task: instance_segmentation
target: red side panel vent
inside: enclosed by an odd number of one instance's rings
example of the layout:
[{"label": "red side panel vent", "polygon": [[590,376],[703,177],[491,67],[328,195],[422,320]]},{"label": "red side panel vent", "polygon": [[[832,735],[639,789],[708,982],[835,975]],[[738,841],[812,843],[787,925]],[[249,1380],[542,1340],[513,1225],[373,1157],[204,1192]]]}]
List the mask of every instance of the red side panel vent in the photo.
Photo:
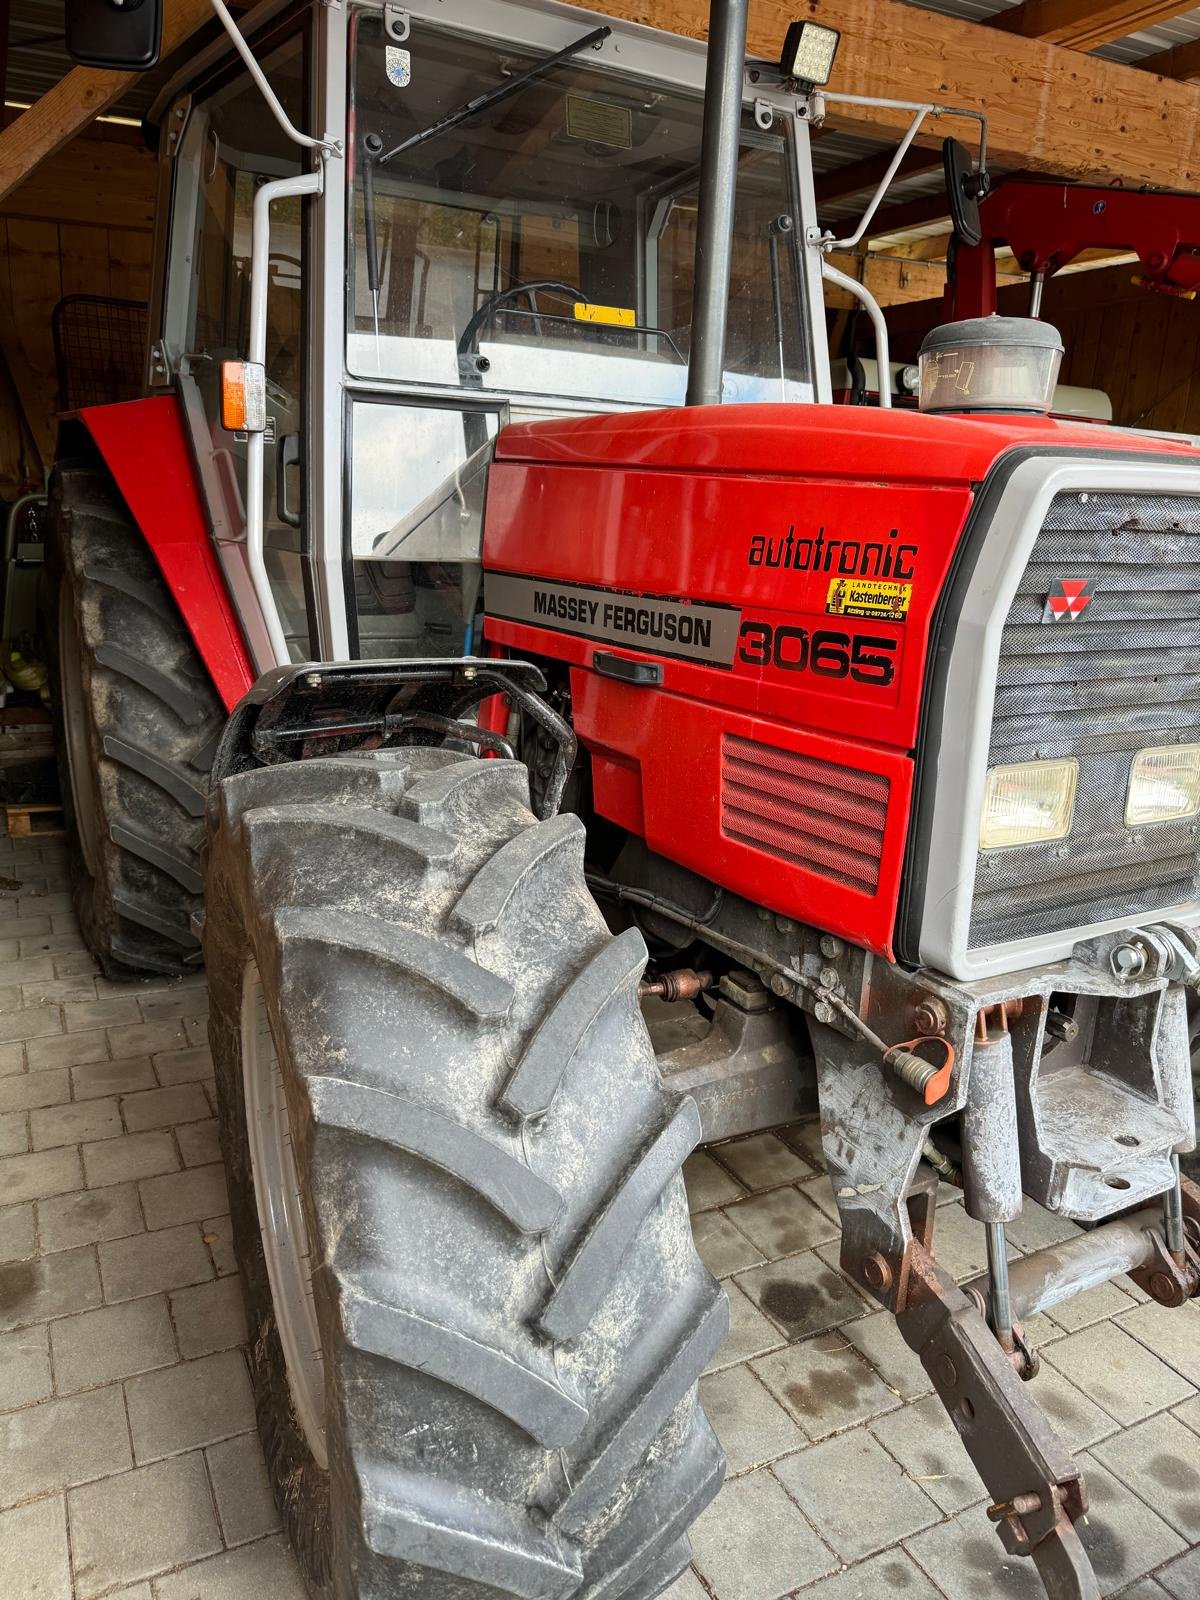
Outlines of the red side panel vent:
[{"label": "red side panel vent", "polygon": [[865,893],[874,893],[878,886],[890,784],[887,778],[725,733],[722,746],[721,828],[726,837]]}]

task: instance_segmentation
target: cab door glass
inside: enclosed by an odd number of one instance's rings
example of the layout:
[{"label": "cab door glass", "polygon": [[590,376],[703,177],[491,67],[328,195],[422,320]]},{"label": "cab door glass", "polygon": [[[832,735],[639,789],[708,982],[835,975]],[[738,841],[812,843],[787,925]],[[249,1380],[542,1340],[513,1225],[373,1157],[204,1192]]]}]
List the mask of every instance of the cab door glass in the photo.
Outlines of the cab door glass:
[{"label": "cab door glass", "polygon": [[[258,189],[266,182],[301,172],[300,150],[283,135],[257,87],[241,69],[194,102],[179,161],[179,183],[198,172],[193,205],[177,205],[179,233],[173,241],[170,294],[187,313],[176,336],[201,395],[217,468],[212,478],[222,499],[223,522],[238,535],[244,533],[246,436],[225,431],[220,424],[220,364],[225,359],[245,357],[248,347],[253,204]],[[272,205],[266,345],[267,427],[264,451],[264,557],[292,660],[308,659],[312,653],[303,574],[304,533],[300,508],[305,369],[305,304],[303,288],[306,241],[301,198],[293,197]],[[263,67],[291,119],[304,123],[305,40],[295,33],[262,60]]]}]

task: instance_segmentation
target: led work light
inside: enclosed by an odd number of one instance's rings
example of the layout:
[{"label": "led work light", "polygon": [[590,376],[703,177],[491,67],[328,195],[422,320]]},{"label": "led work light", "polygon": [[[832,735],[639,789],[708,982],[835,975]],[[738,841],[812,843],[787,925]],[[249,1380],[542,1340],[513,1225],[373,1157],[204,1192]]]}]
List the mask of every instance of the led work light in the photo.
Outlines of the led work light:
[{"label": "led work light", "polygon": [[989,850],[1063,838],[1070,830],[1078,776],[1078,763],[1072,759],[1052,761],[1039,761],[996,767],[988,771],[980,822],[980,849]]},{"label": "led work light", "polygon": [[780,62],[781,70],[784,76],[812,88],[826,85],[830,79],[840,39],[839,31],[811,21],[797,21],[790,25],[786,34]]},{"label": "led work light", "polygon": [[1190,817],[1200,812],[1200,745],[1189,745],[1146,748],[1137,753],[1132,763],[1124,819],[1127,826],[1131,827]]}]

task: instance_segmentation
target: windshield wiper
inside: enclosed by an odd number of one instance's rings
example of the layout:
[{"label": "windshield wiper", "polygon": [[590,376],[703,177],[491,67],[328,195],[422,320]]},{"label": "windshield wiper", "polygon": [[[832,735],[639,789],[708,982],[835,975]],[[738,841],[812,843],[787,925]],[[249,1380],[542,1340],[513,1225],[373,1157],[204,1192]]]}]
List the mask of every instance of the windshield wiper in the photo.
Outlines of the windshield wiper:
[{"label": "windshield wiper", "polygon": [[521,73],[495,86],[385,151],[379,133],[366,134],[362,137],[364,226],[368,285],[372,298],[376,342],[379,334],[378,312],[380,277],[375,215],[375,172],[395,157],[420,146],[457,126],[469,118],[506,100],[585,49],[603,42],[611,33],[611,27],[600,26]]}]

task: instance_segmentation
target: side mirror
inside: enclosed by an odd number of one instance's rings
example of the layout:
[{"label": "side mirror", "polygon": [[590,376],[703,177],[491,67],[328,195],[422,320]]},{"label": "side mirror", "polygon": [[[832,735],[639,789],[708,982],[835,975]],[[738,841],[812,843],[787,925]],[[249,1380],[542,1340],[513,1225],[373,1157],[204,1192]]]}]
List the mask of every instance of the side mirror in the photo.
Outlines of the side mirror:
[{"label": "side mirror", "polygon": [[976,173],[973,169],[972,157],[964,145],[953,138],[947,138],[943,144],[943,160],[946,191],[955,235],[964,245],[975,246],[981,242],[982,234],[979,205],[980,199],[988,192],[989,182],[987,173]]},{"label": "side mirror", "polygon": [[138,72],[153,68],[159,60],[162,28],[162,0],[66,0],[66,47],[68,53],[80,66]]}]

